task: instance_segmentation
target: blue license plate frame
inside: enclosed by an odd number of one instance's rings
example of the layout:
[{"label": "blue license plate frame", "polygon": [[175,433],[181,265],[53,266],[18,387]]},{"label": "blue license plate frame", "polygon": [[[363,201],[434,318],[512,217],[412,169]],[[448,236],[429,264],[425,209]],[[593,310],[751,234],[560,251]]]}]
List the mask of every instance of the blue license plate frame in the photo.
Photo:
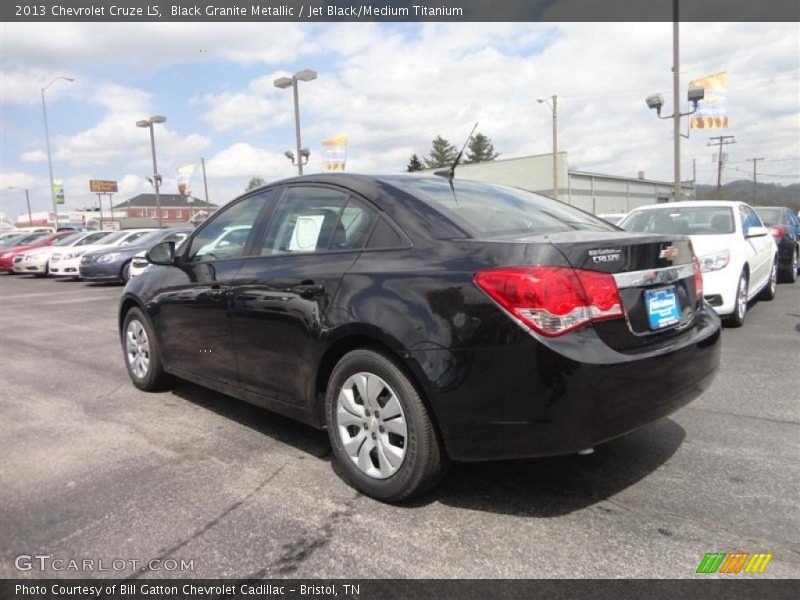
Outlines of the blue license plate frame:
[{"label": "blue license plate frame", "polygon": [[645,305],[651,330],[661,330],[679,323],[682,312],[679,297],[675,286],[668,286],[650,290],[645,290],[644,295]]}]

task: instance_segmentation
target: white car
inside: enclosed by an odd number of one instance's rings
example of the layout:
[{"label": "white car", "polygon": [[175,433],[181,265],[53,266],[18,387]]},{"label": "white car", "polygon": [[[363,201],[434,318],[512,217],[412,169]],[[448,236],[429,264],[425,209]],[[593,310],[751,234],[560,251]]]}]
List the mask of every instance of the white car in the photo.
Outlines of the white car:
[{"label": "white car", "polygon": [[619,226],[620,222],[627,216],[627,213],[606,213],[595,215],[598,217],[614,225]]},{"label": "white car", "polygon": [[78,249],[90,245],[98,243],[104,238],[108,237],[113,232],[107,231],[98,231],[94,232],[80,232],[61,238],[49,246],[33,249],[26,253],[15,256],[13,264],[14,273],[24,274],[26,273],[41,277],[49,275],[49,264],[51,257],[54,253],[63,253],[68,248]]},{"label": "white car", "polygon": [[[147,250],[143,250],[135,255],[131,261],[129,271],[129,276],[131,279],[140,275],[150,266],[150,264],[145,257]],[[161,241],[176,241],[176,251],[181,245],[188,235],[189,235],[190,231],[179,231]]]},{"label": "white car", "polygon": [[726,317],[731,325],[742,326],[747,309],[747,303],[761,293],[763,299],[770,300],[775,296],[777,277],[777,247],[773,237],[752,208],[747,203],[731,201],[688,201],[639,207],[631,212],[618,226],[630,231],[648,233],[689,235],[703,272],[703,294],[706,301],[722,316]]},{"label": "white car", "polygon": [[81,257],[87,252],[103,248],[127,245],[155,230],[154,228],[116,231],[95,243],[77,248],[67,248],[53,253],[50,258],[49,265],[50,276],[79,278],[79,268]]}]

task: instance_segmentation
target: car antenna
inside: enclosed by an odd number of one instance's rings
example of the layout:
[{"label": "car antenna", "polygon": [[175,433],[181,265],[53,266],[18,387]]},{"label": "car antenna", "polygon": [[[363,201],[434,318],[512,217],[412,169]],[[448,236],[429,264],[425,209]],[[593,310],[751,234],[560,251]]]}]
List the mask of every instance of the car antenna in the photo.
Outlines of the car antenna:
[{"label": "car antenna", "polygon": [[450,180],[452,187],[452,181],[454,177],[456,168],[459,164],[464,151],[469,142],[472,138],[472,136],[476,128],[477,128],[478,122],[476,122],[470,134],[455,159],[455,160],[449,170],[435,171],[434,175],[446,177]]}]

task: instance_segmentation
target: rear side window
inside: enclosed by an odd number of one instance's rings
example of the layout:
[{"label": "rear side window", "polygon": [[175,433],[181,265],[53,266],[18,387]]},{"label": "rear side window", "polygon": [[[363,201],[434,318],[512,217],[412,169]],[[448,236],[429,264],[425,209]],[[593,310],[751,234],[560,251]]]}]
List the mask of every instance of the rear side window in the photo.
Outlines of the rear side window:
[{"label": "rear side window", "polygon": [[574,230],[617,231],[613,226],[599,218],[563,203],[528,191],[510,187],[474,181],[455,179],[451,190],[450,182],[444,177],[417,178],[411,177],[386,177],[387,182],[425,202],[473,236],[496,236],[568,231]]},{"label": "rear side window", "polygon": [[353,250],[362,248],[367,240],[377,215],[375,210],[344,192],[328,188],[311,186],[296,186],[286,190],[272,219],[261,249],[261,256],[285,254],[321,252],[332,250]]}]

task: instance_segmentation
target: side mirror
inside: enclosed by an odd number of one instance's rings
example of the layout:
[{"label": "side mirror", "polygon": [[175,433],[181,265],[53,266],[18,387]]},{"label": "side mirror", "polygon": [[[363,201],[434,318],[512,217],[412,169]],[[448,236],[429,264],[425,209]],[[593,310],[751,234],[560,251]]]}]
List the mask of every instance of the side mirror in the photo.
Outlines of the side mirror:
[{"label": "side mirror", "polygon": [[765,236],[769,234],[769,230],[765,227],[756,226],[752,226],[747,230],[746,234],[746,238],[760,237]]},{"label": "side mirror", "polygon": [[156,265],[168,266],[174,264],[175,258],[175,241],[165,241],[155,245],[148,250],[145,255],[146,258],[149,263]]}]

